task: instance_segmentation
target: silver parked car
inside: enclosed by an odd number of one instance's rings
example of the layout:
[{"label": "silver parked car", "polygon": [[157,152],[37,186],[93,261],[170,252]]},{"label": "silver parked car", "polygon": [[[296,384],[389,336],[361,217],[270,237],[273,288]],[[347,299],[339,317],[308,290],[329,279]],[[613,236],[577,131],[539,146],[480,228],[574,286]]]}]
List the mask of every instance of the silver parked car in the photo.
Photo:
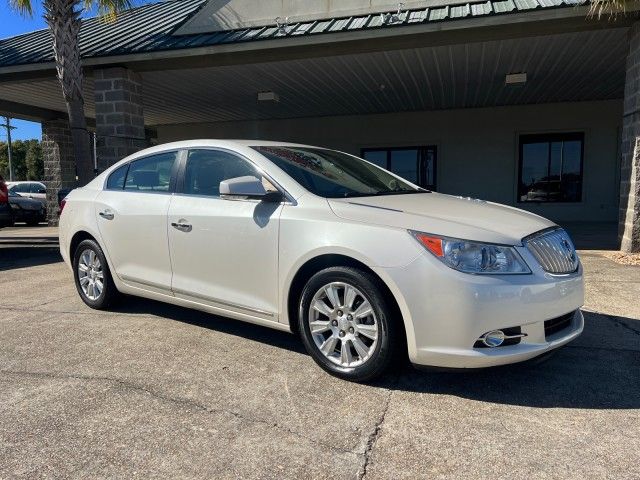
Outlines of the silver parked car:
[{"label": "silver parked car", "polygon": [[7,183],[8,190],[11,192],[18,193],[20,196],[32,199],[37,200],[46,208],[46,187],[42,182],[36,181],[13,181]]},{"label": "silver parked car", "polygon": [[46,220],[46,210],[42,203],[38,200],[24,197],[19,194],[9,190],[8,195],[8,199],[12,214],[12,222],[24,222],[28,225],[35,225]]}]

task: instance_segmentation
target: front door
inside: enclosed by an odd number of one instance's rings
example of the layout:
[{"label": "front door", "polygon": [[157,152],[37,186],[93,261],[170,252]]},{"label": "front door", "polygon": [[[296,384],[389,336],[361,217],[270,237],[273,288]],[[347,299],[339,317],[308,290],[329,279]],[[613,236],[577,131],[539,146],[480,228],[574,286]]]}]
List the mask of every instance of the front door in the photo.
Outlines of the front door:
[{"label": "front door", "polygon": [[171,283],[171,268],[167,237],[167,215],[171,198],[171,177],[175,175],[175,167],[178,151],[145,157],[134,161],[114,171],[107,181],[107,186],[98,196],[95,203],[97,221],[106,252],[117,275],[125,282],[134,286],[164,293],[170,293]]},{"label": "front door", "polygon": [[281,203],[271,203],[252,200],[230,200],[219,197],[219,185],[222,180],[249,175],[263,178],[260,172],[247,160],[233,153],[214,149],[194,149],[189,151],[178,185],[178,191],[171,201],[168,217],[169,231],[168,237],[173,269],[172,288],[176,297],[184,298],[202,303],[230,312],[277,321],[277,278],[279,219],[282,207]]}]

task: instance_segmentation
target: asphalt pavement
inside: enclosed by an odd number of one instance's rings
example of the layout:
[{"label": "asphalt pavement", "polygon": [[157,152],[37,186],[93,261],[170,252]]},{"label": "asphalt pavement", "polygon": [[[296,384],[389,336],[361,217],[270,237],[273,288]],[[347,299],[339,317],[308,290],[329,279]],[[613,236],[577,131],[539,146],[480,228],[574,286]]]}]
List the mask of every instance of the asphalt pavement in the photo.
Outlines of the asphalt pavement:
[{"label": "asphalt pavement", "polygon": [[333,378],[317,367],[293,335],[181,308],[129,297],[111,312],[92,311],[81,302],[54,243],[20,240],[0,242],[0,478],[271,478],[464,479],[469,478],[550,479],[640,479],[640,267],[617,265],[597,251],[581,252],[588,279],[585,334],[544,362],[464,373],[420,372],[407,366],[370,385],[352,384]]}]

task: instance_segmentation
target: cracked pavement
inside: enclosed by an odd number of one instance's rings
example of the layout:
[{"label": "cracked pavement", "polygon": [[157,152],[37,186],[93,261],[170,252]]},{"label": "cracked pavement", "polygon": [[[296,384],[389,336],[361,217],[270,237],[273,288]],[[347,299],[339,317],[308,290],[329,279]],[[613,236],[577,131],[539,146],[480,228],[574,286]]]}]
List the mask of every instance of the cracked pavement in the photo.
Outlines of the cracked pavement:
[{"label": "cracked pavement", "polygon": [[576,478],[640,478],[640,409],[640,268],[618,265],[595,251],[581,252],[587,275],[586,329],[580,338],[544,361],[467,373],[417,372],[408,366],[371,385],[350,384],[330,377],[317,367],[293,335],[147,300],[129,298],[112,312],[92,312],[77,297],[70,273],[61,262],[54,245],[20,246],[0,245],[0,478],[174,477],[189,478],[337,478],[353,479]]}]

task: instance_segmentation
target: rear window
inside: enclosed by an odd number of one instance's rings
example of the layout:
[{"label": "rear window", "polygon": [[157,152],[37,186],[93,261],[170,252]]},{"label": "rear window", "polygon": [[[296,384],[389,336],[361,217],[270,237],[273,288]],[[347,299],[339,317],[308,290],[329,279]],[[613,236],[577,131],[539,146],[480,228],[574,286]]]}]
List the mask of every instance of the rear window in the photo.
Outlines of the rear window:
[{"label": "rear window", "polygon": [[127,173],[124,186],[124,190],[149,192],[169,192],[172,169],[177,156],[177,152],[168,152],[133,161],[130,165]]},{"label": "rear window", "polygon": [[124,187],[125,180],[129,164],[126,164],[113,171],[108,178],[106,188],[110,190],[122,190]]}]

